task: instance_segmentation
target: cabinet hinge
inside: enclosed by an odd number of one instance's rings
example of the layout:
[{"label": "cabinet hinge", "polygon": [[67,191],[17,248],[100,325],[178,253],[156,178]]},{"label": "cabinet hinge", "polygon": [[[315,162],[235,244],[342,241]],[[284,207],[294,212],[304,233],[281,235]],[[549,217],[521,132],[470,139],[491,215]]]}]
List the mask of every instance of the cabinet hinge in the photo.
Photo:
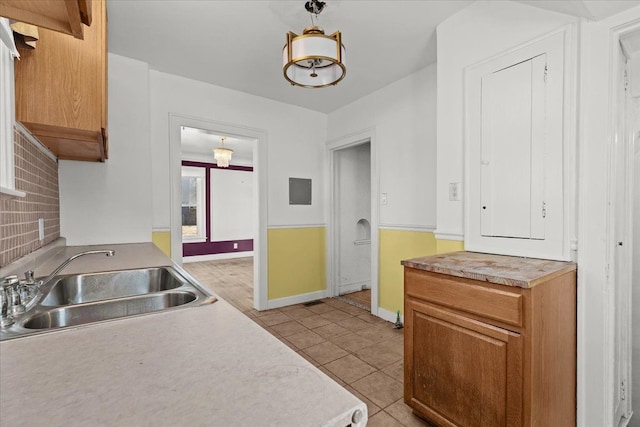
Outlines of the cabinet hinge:
[{"label": "cabinet hinge", "polygon": [[624,88],[625,92],[627,92],[629,87],[629,80],[628,71],[629,70],[625,69],[624,74]]},{"label": "cabinet hinge", "polygon": [[626,381],[624,378],[621,382],[620,389],[620,396],[621,400],[626,400]]},{"label": "cabinet hinge", "polygon": [[544,200],[542,203],[542,218],[546,218],[546,203]]},{"label": "cabinet hinge", "polygon": [[547,81],[548,67],[549,66],[545,64],[544,73],[544,80],[545,84]]}]

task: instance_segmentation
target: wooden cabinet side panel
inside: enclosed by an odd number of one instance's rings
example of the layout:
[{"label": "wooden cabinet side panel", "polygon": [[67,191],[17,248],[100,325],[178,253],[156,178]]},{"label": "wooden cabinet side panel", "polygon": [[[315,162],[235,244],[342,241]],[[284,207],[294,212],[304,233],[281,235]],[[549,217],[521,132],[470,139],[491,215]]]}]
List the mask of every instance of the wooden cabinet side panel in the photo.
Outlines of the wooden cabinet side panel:
[{"label": "wooden cabinet side panel", "polygon": [[528,331],[531,351],[530,372],[524,374],[531,376],[530,402],[531,412],[530,426],[544,426],[551,425],[572,426],[576,425],[576,309],[576,272],[570,272],[531,289],[530,300],[525,314],[530,320]]},{"label": "wooden cabinet side panel", "polygon": [[100,131],[102,124],[103,89],[103,32],[105,5],[104,1],[92,1],[93,26],[85,28],[83,41],[67,35],[44,29],[40,30],[40,38],[35,50],[21,51],[22,59],[16,62],[16,120],[83,130]]}]

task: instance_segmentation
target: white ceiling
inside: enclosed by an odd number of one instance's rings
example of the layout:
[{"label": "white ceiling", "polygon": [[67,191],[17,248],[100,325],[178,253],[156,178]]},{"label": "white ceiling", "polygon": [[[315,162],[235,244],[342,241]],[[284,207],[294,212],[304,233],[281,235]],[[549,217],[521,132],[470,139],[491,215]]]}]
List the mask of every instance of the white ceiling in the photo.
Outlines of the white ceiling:
[{"label": "white ceiling", "polygon": [[[328,33],[341,30],[346,50],[347,75],[336,87],[309,89],[290,86],[282,76],[282,50],[288,30],[299,34],[310,22],[309,14],[304,10],[305,0],[284,1],[156,0],[109,0],[108,4],[109,52],[148,62],[151,69],[182,76],[326,113],[333,111],[418,70],[436,61],[436,25],[473,2],[469,0],[391,0],[326,0],[327,6],[320,16],[319,24]],[[517,0],[522,3],[554,11],[592,19],[601,19],[640,4],[640,0],[627,1],[601,0],[564,1],[560,0]]]}]

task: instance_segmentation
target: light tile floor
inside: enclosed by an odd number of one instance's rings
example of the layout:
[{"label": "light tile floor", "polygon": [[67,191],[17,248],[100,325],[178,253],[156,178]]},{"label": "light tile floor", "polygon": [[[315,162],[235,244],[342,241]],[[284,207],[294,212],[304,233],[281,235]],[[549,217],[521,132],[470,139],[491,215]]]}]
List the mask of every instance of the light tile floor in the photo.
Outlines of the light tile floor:
[{"label": "light tile floor", "polygon": [[300,304],[283,308],[259,312],[252,308],[253,261],[251,257],[233,260],[200,262],[184,264],[185,269],[201,282],[237,308],[266,330],[367,404],[369,415],[368,427],[424,426],[429,424],[412,414],[410,409],[403,401],[403,331],[394,329],[392,324],[372,315],[367,311],[336,298],[323,299],[314,305]]}]

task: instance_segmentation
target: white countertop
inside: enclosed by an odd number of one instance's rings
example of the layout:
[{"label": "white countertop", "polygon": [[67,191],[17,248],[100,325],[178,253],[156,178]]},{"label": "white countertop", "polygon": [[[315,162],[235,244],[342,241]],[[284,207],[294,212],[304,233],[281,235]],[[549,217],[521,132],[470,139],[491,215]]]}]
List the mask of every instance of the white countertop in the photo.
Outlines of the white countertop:
[{"label": "white countertop", "polygon": [[[222,299],[213,304],[129,318],[0,342],[0,425],[94,426],[98,425],[157,426],[348,426],[356,408],[367,414],[366,405]],[[171,265],[170,261],[153,244],[137,244],[66,248],[57,252],[50,264],[40,266],[37,275],[50,271],[68,256],[86,249],[111,248],[116,250],[116,257],[89,256],[78,259],[64,273]]]}]

